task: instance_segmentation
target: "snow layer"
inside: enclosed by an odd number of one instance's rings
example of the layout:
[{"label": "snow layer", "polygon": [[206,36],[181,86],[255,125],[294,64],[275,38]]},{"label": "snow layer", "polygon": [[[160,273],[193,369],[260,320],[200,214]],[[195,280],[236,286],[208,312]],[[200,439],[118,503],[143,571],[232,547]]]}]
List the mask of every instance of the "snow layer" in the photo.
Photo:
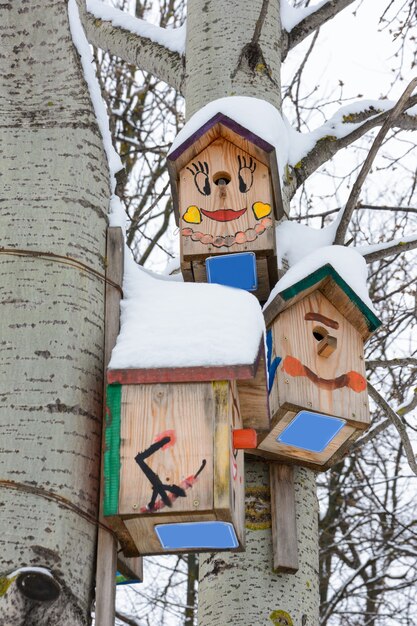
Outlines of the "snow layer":
[{"label": "snow layer", "polygon": [[176,137],[170,149],[169,154],[173,152],[202,126],[219,112],[226,115],[276,148],[281,178],[288,157],[289,147],[289,139],[287,125],[276,108],[264,100],[256,98],[241,96],[233,96],[215,100],[207,104],[192,116]]},{"label": "snow layer", "polygon": [[326,264],[330,264],[353,290],[364,303],[376,314],[375,310],[369,296],[366,282],[368,273],[366,262],[359,252],[353,249],[347,247],[335,245],[331,245],[316,249],[305,256],[289,269],[274,287],[264,308],[270,304],[276,295],[295,284]]},{"label": "snow layer", "polygon": [[299,23],[304,19],[315,12],[324,5],[328,3],[328,0],[323,0],[317,4],[313,6],[304,7],[296,8],[289,4],[287,0],[281,0],[281,23],[283,28],[288,32],[289,32]]},{"label": "snow layer", "polygon": [[96,75],[94,60],[80,20],[78,8],[75,0],[69,0],[68,5],[68,11],[71,34],[75,46],[81,58],[84,76],[87,83],[95,114],[97,121],[103,140],[104,147],[107,157],[109,166],[111,191],[114,193],[115,187],[115,174],[123,168],[122,162],[113,145],[110,131],[109,122],[106,105],[103,100]]},{"label": "snow layer", "polygon": [[170,50],[182,54],[185,52],[186,28],[185,22],[180,28],[167,29],[154,25],[144,20],[135,17],[123,11],[110,6],[99,0],[87,0],[86,4],[88,12],[92,14],[97,18],[111,22],[113,26],[122,28],[132,33],[142,37],[146,37],[154,42],[164,46]]},{"label": "snow layer", "polygon": [[264,330],[264,322],[260,305],[254,296],[244,291],[212,284],[181,283],[151,273],[138,266],[131,257],[130,251],[126,248],[125,257],[125,270],[123,286],[124,298],[121,303],[121,328],[116,345],[112,353],[109,369],[179,367],[249,364],[255,361]]}]

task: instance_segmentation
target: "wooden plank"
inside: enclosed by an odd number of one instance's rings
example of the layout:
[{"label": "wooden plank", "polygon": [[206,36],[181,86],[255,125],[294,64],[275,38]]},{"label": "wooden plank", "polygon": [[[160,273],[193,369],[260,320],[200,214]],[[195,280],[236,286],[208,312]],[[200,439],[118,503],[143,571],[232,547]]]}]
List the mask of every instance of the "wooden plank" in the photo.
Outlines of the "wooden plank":
[{"label": "wooden plank", "polygon": [[254,380],[245,380],[239,379],[237,383],[239,396],[240,408],[244,428],[253,428],[258,431],[264,431],[269,430],[270,424],[270,411],[268,397],[268,391],[264,345],[262,341],[258,355],[259,359],[256,370],[256,376]]},{"label": "wooden plank", "polygon": [[[96,588],[95,621],[101,626],[114,626],[115,618],[115,603],[117,560],[117,542],[114,535],[99,526],[98,533],[96,573]],[[118,289],[106,282],[105,291],[105,331],[104,354],[104,366],[106,368],[119,331],[119,308],[121,295]],[[106,277],[121,286],[123,278],[124,254],[124,240],[122,230],[118,228],[108,228],[106,254],[107,266]],[[101,522],[105,523],[102,513],[103,491],[103,473],[101,470],[100,487],[100,504],[99,517]],[[102,442],[101,467],[103,467],[104,443],[105,439],[104,434],[105,421],[103,418],[102,435]],[[105,398],[105,384],[102,397]],[[103,406],[103,416],[105,410],[105,406]]]},{"label": "wooden plank", "polygon": [[273,548],[273,563],[274,571],[278,572],[295,573],[299,569],[296,515],[293,468],[287,465],[272,463],[270,467],[271,515]]},{"label": "wooden plank", "polygon": [[[150,472],[161,480],[164,485],[177,485],[185,491],[186,496],[172,498],[170,507],[163,503],[159,494],[155,503],[156,510],[153,515],[159,511],[174,514],[209,510],[213,509],[213,428],[214,402],[211,383],[189,383],[166,385],[127,385],[122,388],[122,422],[121,427],[119,512],[120,516],[139,515],[150,516],[146,506],[151,502],[153,493],[153,479]],[[163,448],[157,448],[148,456],[144,456],[150,447],[163,438],[169,438]],[[143,468],[136,458],[139,453],[143,456]],[[167,490],[167,496],[173,495],[171,491]]]},{"label": "wooden plank", "polygon": [[255,363],[243,365],[213,366],[208,367],[200,366],[191,367],[140,369],[108,370],[107,375],[107,380],[108,384],[117,383],[125,385],[159,383],[206,382],[218,380],[230,380],[237,379],[242,380],[255,378],[256,372],[256,367]]},{"label": "wooden plank", "polygon": [[117,567],[119,572],[129,580],[143,581],[143,559],[140,557],[129,558],[124,556],[123,553],[118,552]]}]

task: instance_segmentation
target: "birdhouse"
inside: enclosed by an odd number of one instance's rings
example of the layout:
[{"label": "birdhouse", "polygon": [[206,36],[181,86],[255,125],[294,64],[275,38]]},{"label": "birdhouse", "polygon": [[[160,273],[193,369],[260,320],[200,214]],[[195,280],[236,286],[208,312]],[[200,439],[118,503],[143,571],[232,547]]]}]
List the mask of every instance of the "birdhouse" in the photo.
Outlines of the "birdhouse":
[{"label": "birdhouse", "polygon": [[269,397],[271,416],[271,431],[260,437],[256,453],[268,458],[288,461],[320,470],[328,468],[344,454],[351,444],[370,424],[363,345],[380,323],[372,311],[330,265],[325,265],[302,280],[278,294],[265,310],[267,330],[269,385]]},{"label": "birdhouse", "polygon": [[255,364],[232,367],[196,367],[147,370],[108,370],[106,440],[104,490],[104,514],[107,522],[114,530],[126,556],[199,551],[241,550],[244,546],[244,481],[242,448],[254,447],[253,432],[242,429],[242,414],[255,416],[252,422],[258,429],[269,427],[269,413],[265,402],[266,378],[265,362],[262,357]]},{"label": "birdhouse", "polygon": [[[277,282],[275,219],[282,216],[282,204],[275,147],[220,112],[179,145],[168,155],[168,161],[176,220],[180,230],[180,244],[181,266],[185,280],[199,282],[216,282],[253,291],[261,302],[266,301],[272,286]],[[208,257],[218,257],[211,266]],[[233,263],[228,260],[229,255],[234,255]]]}]

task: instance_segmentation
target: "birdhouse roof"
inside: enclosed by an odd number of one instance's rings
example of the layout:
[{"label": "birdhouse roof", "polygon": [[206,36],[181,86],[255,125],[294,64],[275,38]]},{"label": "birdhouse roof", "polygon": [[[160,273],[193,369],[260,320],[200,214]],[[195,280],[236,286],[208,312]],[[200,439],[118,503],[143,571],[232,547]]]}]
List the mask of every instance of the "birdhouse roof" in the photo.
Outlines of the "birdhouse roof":
[{"label": "birdhouse roof", "polygon": [[[173,198],[174,208],[177,224],[179,219],[178,181],[180,172],[190,161],[196,157],[214,141],[221,137],[240,148],[268,167],[270,171],[274,201],[274,210],[277,220],[282,216],[283,212],[276,151],[275,146],[248,128],[242,125],[222,112],[218,112],[209,119],[204,121],[205,117],[201,117],[201,125],[190,133],[185,131],[181,140],[182,132],[187,129],[187,125],[178,136],[172,147],[167,160]],[[195,128],[195,121],[191,127]]]},{"label": "birdhouse roof", "polygon": [[320,291],[333,305],[360,333],[365,342],[382,323],[370,308],[358,294],[334,268],[331,264],[327,263],[291,285],[281,290],[269,301],[264,309],[265,324],[269,326],[280,313],[314,291]]}]

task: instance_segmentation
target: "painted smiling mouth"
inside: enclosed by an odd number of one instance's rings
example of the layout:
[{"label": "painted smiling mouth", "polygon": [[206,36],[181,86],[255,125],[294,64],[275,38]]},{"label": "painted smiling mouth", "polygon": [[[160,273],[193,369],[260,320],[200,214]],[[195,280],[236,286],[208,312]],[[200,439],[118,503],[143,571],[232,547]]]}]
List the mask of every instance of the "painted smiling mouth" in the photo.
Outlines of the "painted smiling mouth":
[{"label": "painted smiling mouth", "polygon": [[311,369],[304,365],[297,359],[291,356],[286,356],[283,362],[282,369],[288,374],[293,377],[305,376],[319,388],[331,391],[345,387],[347,387],[357,393],[359,393],[365,390],[367,385],[366,380],[362,375],[355,371],[351,371],[332,379],[325,379],[318,376]]},{"label": "painted smiling mouth", "polygon": [[204,209],[201,209],[201,213],[206,217],[213,220],[220,222],[227,222],[232,221],[237,219],[244,214],[248,210],[246,208],[239,210],[225,209],[221,209],[213,211],[208,211]]}]

